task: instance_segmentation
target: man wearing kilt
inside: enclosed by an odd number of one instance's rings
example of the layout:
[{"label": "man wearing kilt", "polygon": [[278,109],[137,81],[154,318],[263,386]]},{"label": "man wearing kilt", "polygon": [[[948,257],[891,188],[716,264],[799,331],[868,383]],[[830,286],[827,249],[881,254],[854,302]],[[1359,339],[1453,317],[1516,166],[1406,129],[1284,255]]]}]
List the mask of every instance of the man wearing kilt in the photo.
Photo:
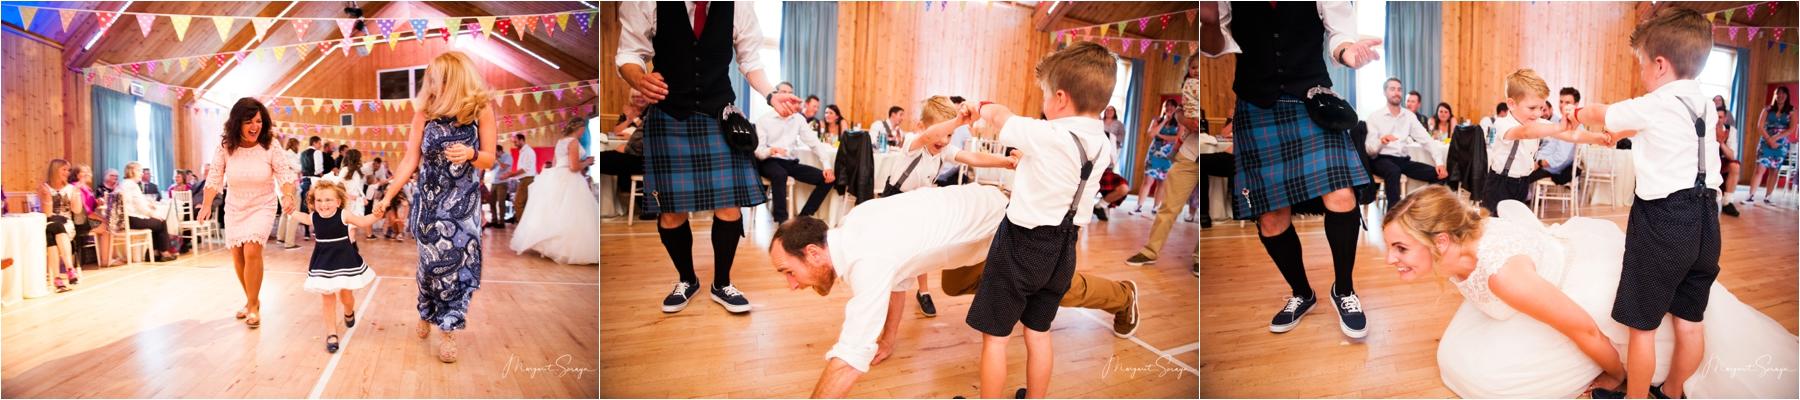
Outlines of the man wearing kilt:
[{"label": "man wearing kilt", "polygon": [[[692,260],[692,233],[687,220],[687,212],[713,210],[714,219],[711,229],[715,271],[710,292],[712,299],[733,313],[747,312],[752,308],[743,294],[730,283],[730,271],[738,242],[744,233],[739,207],[750,207],[767,202],[751,153],[730,149],[720,125],[723,109],[736,98],[727,75],[734,54],[740,71],[758,93],[774,93],[760,63],[761,32],[752,9],[736,10],[732,2],[689,1],[685,2],[624,2],[619,9],[622,29],[616,65],[625,81],[652,105],[643,114],[646,211],[659,214],[658,232],[680,278],[662,304],[664,313],[682,311],[699,288]],[[791,94],[772,94],[768,102],[784,115],[799,110],[799,100]],[[655,72],[650,72],[646,62],[655,66]]]},{"label": "man wearing kilt", "polygon": [[1350,2],[1207,2],[1201,4],[1202,53],[1215,57],[1227,53],[1238,53],[1234,84],[1237,168],[1232,192],[1236,218],[1257,219],[1261,242],[1293,292],[1271,321],[1270,330],[1279,334],[1293,329],[1317,301],[1307,278],[1299,239],[1290,223],[1293,213],[1323,213],[1326,238],[1331,249],[1336,279],[1330,292],[1343,333],[1352,338],[1366,337],[1366,319],[1351,281],[1361,217],[1352,188],[1372,181],[1360,162],[1358,148],[1347,131],[1327,131],[1309,117],[1305,101],[1310,88],[1333,86],[1325,67],[1325,58],[1354,69],[1380,57],[1371,50],[1382,42],[1378,39],[1356,40],[1353,7]]}]

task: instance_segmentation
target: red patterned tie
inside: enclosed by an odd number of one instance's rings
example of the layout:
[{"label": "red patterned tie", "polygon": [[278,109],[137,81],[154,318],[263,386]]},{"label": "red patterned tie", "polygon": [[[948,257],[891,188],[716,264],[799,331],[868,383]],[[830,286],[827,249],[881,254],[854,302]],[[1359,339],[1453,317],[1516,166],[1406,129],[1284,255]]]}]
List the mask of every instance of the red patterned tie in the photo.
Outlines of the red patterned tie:
[{"label": "red patterned tie", "polygon": [[707,12],[707,1],[695,1],[693,13],[694,20],[693,24],[694,34],[697,40],[699,39],[702,33],[706,18]]}]

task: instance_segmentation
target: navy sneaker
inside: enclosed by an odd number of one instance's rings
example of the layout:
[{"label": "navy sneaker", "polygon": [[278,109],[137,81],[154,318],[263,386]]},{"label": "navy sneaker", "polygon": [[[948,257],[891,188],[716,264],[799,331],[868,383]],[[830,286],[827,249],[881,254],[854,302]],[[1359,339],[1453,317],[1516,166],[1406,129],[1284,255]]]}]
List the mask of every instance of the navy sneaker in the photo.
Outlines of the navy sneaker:
[{"label": "navy sneaker", "polygon": [[[1672,399],[1663,392],[1662,387],[1664,385],[1656,385],[1649,388],[1651,398],[1658,399]],[[1684,392],[1680,399],[1686,399],[1688,398]]]},{"label": "navy sneaker", "polygon": [[916,298],[920,306],[921,313],[927,317],[935,317],[937,313],[934,303],[928,293],[921,292],[916,295]]},{"label": "navy sneaker", "polygon": [[662,305],[662,311],[666,313],[672,313],[682,311],[688,305],[692,295],[696,293],[698,288],[695,284],[683,281],[678,281],[674,286],[674,290],[666,297]]},{"label": "navy sneaker", "polygon": [[751,310],[751,305],[739,290],[733,286],[729,285],[724,287],[711,287],[711,296],[713,300],[721,305],[728,311],[732,313],[744,313]]},{"label": "navy sneaker", "polygon": [[1347,337],[1360,339],[1366,337],[1366,319],[1359,298],[1353,293],[1346,295],[1340,295],[1335,289],[1335,283],[1330,292],[1340,318],[1340,328]]},{"label": "navy sneaker", "polygon": [[1269,330],[1275,333],[1283,333],[1291,330],[1295,328],[1302,318],[1316,303],[1316,296],[1303,299],[1298,297],[1289,296],[1286,300],[1285,304],[1281,311],[1272,319]]}]

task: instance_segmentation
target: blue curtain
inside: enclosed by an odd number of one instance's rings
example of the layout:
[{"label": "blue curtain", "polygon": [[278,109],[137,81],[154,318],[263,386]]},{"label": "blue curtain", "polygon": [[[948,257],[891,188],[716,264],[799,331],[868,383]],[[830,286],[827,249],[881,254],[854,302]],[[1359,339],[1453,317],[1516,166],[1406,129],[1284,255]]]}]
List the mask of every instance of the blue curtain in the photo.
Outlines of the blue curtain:
[{"label": "blue curtain", "polygon": [[[157,183],[159,187],[166,191],[172,183],[174,167],[173,146],[172,111],[170,107],[149,102],[150,114],[150,124],[147,128],[150,134],[149,139],[151,147],[150,159],[144,161],[154,168],[153,180]],[[203,144],[209,141],[204,135],[199,140]]]},{"label": "blue curtain", "polygon": [[134,107],[136,101],[133,96],[94,85],[92,99],[93,167],[97,182],[102,178],[106,169],[121,169],[126,162],[137,160],[137,128],[135,122]]},{"label": "blue curtain", "polygon": [[1124,110],[1120,110],[1120,118],[1126,129],[1123,146],[1118,152],[1118,172],[1129,182],[1136,184],[1133,179],[1140,174],[1133,173],[1137,160],[1136,143],[1139,136],[1135,133],[1140,111],[1143,107],[1140,101],[1143,91],[1143,80],[1145,68],[1145,62],[1141,59],[1128,59],[1131,65],[1130,80]]},{"label": "blue curtain", "polygon": [[1388,72],[1402,81],[1405,91],[1419,91],[1421,99],[1420,112],[1430,114],[1435,112],[1435,105],[1441,101],[1441,67],[1442,61],[1441,40],[1441,4],[1433,2],[1396,1],[1387,3],[1387,25],[1384,42]]},{"label": "blue curtain", "polygon": [[803,99],[808,95],[817,95],[823,104],[835,104],[836,43],[838,26],[838,8],[835,2],[804,2],[790,1],[783,4],[783,14],[781,30],[780,59],[784,80],[794,83],[796,95]]}]

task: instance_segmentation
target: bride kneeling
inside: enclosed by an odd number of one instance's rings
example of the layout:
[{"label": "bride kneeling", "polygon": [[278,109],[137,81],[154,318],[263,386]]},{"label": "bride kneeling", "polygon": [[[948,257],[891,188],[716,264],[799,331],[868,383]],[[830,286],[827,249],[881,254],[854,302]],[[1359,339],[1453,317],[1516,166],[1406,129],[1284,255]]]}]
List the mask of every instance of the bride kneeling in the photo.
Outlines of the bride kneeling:
[{"label": "bride kneeling", "polygon": [[[1609,317],[1620,280],[1625,234],[1610,221],[1579,217],[1546,228],[1524,204],[1509,200],[1498,205],[1499,218],[1491,218],[1443,186],[1430,186],[1409,195],[1382,220],[1388,263],[1395,266],[1403,281],[1431,274],[1449,279],[1465,299],[1441,337],[1437,359],[1443,384],[1462,397],[1574,398],[1591,388],[1621,390],[1625,371],[1621,356],[1630,329]],[[1657,365],[1652,384],[1660,384],[1672,376],[1686,385],[1666,384],[1665,392],[1679,392],[1690,397],[1797,398],[1797,377],[1796,354],[1800,341],[1774,320],[1746,305],[1715,281],[1704,317],[1704,358],[1698,370],[1669,371],[1675,326],[1665,319],[1656,332]]]}]

